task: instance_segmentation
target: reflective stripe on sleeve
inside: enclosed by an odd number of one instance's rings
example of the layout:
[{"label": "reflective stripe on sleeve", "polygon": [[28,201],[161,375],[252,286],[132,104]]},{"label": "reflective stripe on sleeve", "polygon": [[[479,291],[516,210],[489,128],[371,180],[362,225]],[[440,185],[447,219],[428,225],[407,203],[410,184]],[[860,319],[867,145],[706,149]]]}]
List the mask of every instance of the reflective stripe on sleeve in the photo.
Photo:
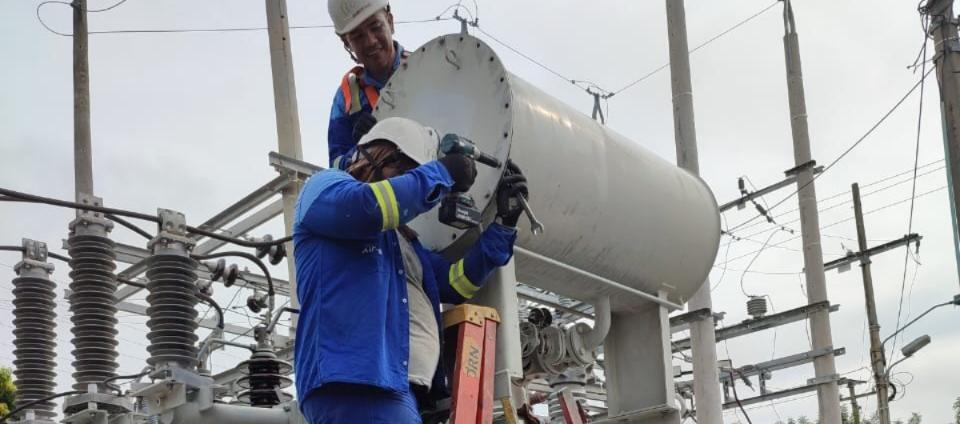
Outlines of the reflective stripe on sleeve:
[{"label": "reflective stripe on sleeve", "polygon": [[450,266],[449,273],[449,283],[463,298],[468,299],[472,298],[480,288],[473,284],[465,274],[464,267],[464,260],[462,259]]},{"label": "reflective stripe on sleeve", "polygon": [[370,185],[382,214],[382,231],[390,230],[398,228],[400,219],[398,209],[397,201],[392,186],[388,180],[384,180]]}]

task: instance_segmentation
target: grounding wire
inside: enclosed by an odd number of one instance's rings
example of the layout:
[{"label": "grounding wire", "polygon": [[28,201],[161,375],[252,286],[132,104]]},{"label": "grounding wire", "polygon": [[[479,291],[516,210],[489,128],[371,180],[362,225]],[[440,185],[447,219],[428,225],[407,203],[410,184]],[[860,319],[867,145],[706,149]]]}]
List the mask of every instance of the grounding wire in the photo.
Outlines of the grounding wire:
[{"label": "grounding wire", "polygon": [[[27,202],[42,203],[54,206],[93,211],[144,220],[160,224],[160,218],[156,216],[125,210],[92,205],[88,205],[25,193],[4,188],[0,188],[0,194]],[[232,237],[226,236],[210,231],[190,226],[186,226],[187,232],[246,247],[266,247],[283,244],[293,240],[292,235],[268,241],[254,242]]]},{"label": "grounding wire", "polygon": [[[915,156],[912,185],[912,190],[908,222],[908,229],[906,234],[911,234],[914,218],[916,190],[917,170],[919,163],[920,139],[921,135],[923,111],[924,86],[925,76],[920,78],[921,85],[916,137]],[[909,247],[904,252],[903,272],[898,304],[897,318],[895,328],[900,326],[905,291],[907,279],[908,264],[910,252]],[[921,10],[921,28],[923,32],[924,43],[921,49],[922,60],[921,67],[921,74],[926,75],[928,21],[924,19],[923,10]],[[896,345],[897,339],[895,338],[892,345],[891,362],[896,355]],[[943,55],[947,55],[945,43]]]},{"label": "grounding wire", "polygon": [[[920,81],[916,83],[872,126],[857,140],[826,166],[819,174],[815,174],[810,181],[800,187],[792,193],[782,199],[769,208],[768,211],[771,211],[796,195],[819,178],[824,175],[865,140],[901,106],[921,85],[925,79],[933,71],[931,70],[923,74]],[[757,215],[729,230],[735,231],[750,223],[757,219],[760,215]]]}]

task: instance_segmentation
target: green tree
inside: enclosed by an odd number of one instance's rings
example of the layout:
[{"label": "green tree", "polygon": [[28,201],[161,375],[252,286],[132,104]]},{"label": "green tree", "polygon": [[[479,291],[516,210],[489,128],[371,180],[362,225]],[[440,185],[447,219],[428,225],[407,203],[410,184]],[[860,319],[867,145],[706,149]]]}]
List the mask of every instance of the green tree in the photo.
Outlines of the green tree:
[{"label": "green tree", "polygon": [[16,388],[14,384],[11,369],[4,367],[0,367],[0,416],[5,415],[13,408]]},{"label": "green tree", "polygon": [[907,424],[921,424],[922,419],[921,415],[915,412],[914,411],[911,415],[911,416],[907,422]]},{"label": "green tree", "polygon": [[957,398],[953,404],[953,408],[955,415],[955,424],[960,424],[960,397],[957,397]]}]

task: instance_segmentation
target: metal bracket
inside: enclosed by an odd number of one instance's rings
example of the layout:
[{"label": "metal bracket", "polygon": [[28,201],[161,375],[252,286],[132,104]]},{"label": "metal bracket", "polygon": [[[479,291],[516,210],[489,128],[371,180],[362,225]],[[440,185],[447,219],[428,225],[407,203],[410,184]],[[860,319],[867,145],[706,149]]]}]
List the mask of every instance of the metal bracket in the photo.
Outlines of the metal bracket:
[{"label": "metal bracket", "polygon": [[186,393],[186,383],[169,380],[162,380],[131,392],[130,397],[142,397],[148,404],[151,412],[155,414],[160,414],[164,412],[175,408],[187,402]]},{"label": "metal bracket", "polygon": [[64,418],[63,423],[68,424],[109,424],[109,415],[107,411],[103,410],[91,410],[84,410]]},{"label": "metal bracket", "polygon": [[45,243],[25,238],[22,239],[23,255],[23,259],[14,266],[14,271],[19,275],[24,268],[28,269],[35,268],[45,270],[48,274],[54,272],[54,265],[48,262],[48,251]]},{"label": "metal bracket", "polygon": [[[112,230],[114,225],[112,221],[104,217],[104,214],[100,212],[81,209],[77,209],[75,219],[69,223],[68,228],[72,233],[85,234],[101,235]],[[82,193],[78,195],[78,202],[85,205],[99,206],[103,206],[102,198],[88,194]]]},{"label": "metal bracket", "polygon": [[813,378],[807,380],[807,385],[815,385],[826,384],[838,381],[840,378],[839,373],[830,375]]},{"label": "metal bracket", "polygon": [[269,164],[274,167],[278,172],[291,178],[304,181],[314,174],[324,171],[324,168],[301,160],[285,156],[276,152],[269,152]]},{"label": "metal bracket", "polygon": [[792,176],[799,174],[801,172],[816,166],[816,160],[811,160],[784,171],[784,173],[787,177]]},{"label": "metal bracket", "polygon": [[178,251],[174,246],[179,245],[180,248],[190,252],[197,242],[188,236],[185,216],[182,213],[162,208],[158,208],[158,215],[160,219],[158,235],[148,242],[147,248],[154,253],[159,253],[159,249],[168,248]]}]

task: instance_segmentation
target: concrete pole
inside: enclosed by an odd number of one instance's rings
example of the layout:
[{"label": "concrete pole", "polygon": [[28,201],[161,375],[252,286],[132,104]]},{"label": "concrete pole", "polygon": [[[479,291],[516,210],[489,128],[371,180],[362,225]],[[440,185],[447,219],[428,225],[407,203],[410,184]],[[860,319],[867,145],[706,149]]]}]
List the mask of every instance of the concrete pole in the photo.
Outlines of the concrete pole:
[{"label": "concrete pole", "polygon": [[860,410],[857,399],[855,388],[855,384],[852,382],[848,382],[847,385],[849,393],[851,403],[852,415],[853,424],[861,424],[860,415]]},{"label": "concrete pole", "polygon": [[[886,364],[885,353],[879,334],[880,326],[878,322],[872,276],[869,257],[862,257],[861,262],[866,308],[870,334],[871,347],[870,352],[872,368],[874,375],[878,406],[878,414],[881,424],[890,424],[890,414],[888,400],[888,386],[885,375]],[[860,192],[858,184],[853,184],[852,188],[859,249],[861,253],[867,251],[867,245],[861,203]],[[852,402],[856,402],[854,397]]]},{"label": "concrete pole", "polygon": [[[677,160],[679,166],[695,174],[699,174],[699,167],[695,126],[689,53],[685,16],[684,0],[666,0],[673,100],[674,123]],[[707,318],[691,323],[691,348],[693,361],[695,405],[697,421],[701,424],[723,424],[721,393],[717,366],[716,341],[713,314]],[[689,301],[688,310],[713,309],[709,281],[706,281]]]},{"label": "concrete pole", "polygon": [[[286,0],[266,0],[266,11],[273,82],[279,153],[298,160],[303,158],[295,83],[286,4]],[[287,187],[282,194],[286,234],[292,234],[296,202],[301,186],[297,181]],[[297,284],[292,242],[286,244],[290,289],[290,306],[297,309],[300,305],[297,296]],[[291,319],[290,338],[295,336],[298,317],[295,313]]]},{"label": "concrete pole", "polygon": [[72,4],[73,10],[73,73],[74,95],[74,156],[75,178],[75,198],[79,203],[82,194],[93,195],[92,156],[91,145],[89,75],[88,58],[87,5],[86,0],[74,0]]},{"label": "concrete pole", "polygon": [[[805,274],[808,300],[811,304],[828,300],[822,251],[815,187],[813,183],[813,166],[808,166],[812,159],[808,128],[799,44],[790,0],[786,0],[784,14],[786,34],[784,38],[789,102],[795,161],[799,170],[797,176]],[[830,323],[829,311],[823,310],[811,314],[809,319],[813,350],[829,349],[830,353],[814,359],[815,380],[821,383],[818,387],[819,419],[820,424],[841,424],[839,387],[836,381],[837,376]]]},{"label": "concrete pole", "polygon": [[960,227],[960,180],[960,73],[960,44],[956,22],[953,12],[953,0],[927,0],[926,11],[932,18],[930,29],[935,41],[937,74],[941,89],[941,107],[944,137],[944,143],[948,169],[947,173],[951,206],[956,262],[960,277]]}]

